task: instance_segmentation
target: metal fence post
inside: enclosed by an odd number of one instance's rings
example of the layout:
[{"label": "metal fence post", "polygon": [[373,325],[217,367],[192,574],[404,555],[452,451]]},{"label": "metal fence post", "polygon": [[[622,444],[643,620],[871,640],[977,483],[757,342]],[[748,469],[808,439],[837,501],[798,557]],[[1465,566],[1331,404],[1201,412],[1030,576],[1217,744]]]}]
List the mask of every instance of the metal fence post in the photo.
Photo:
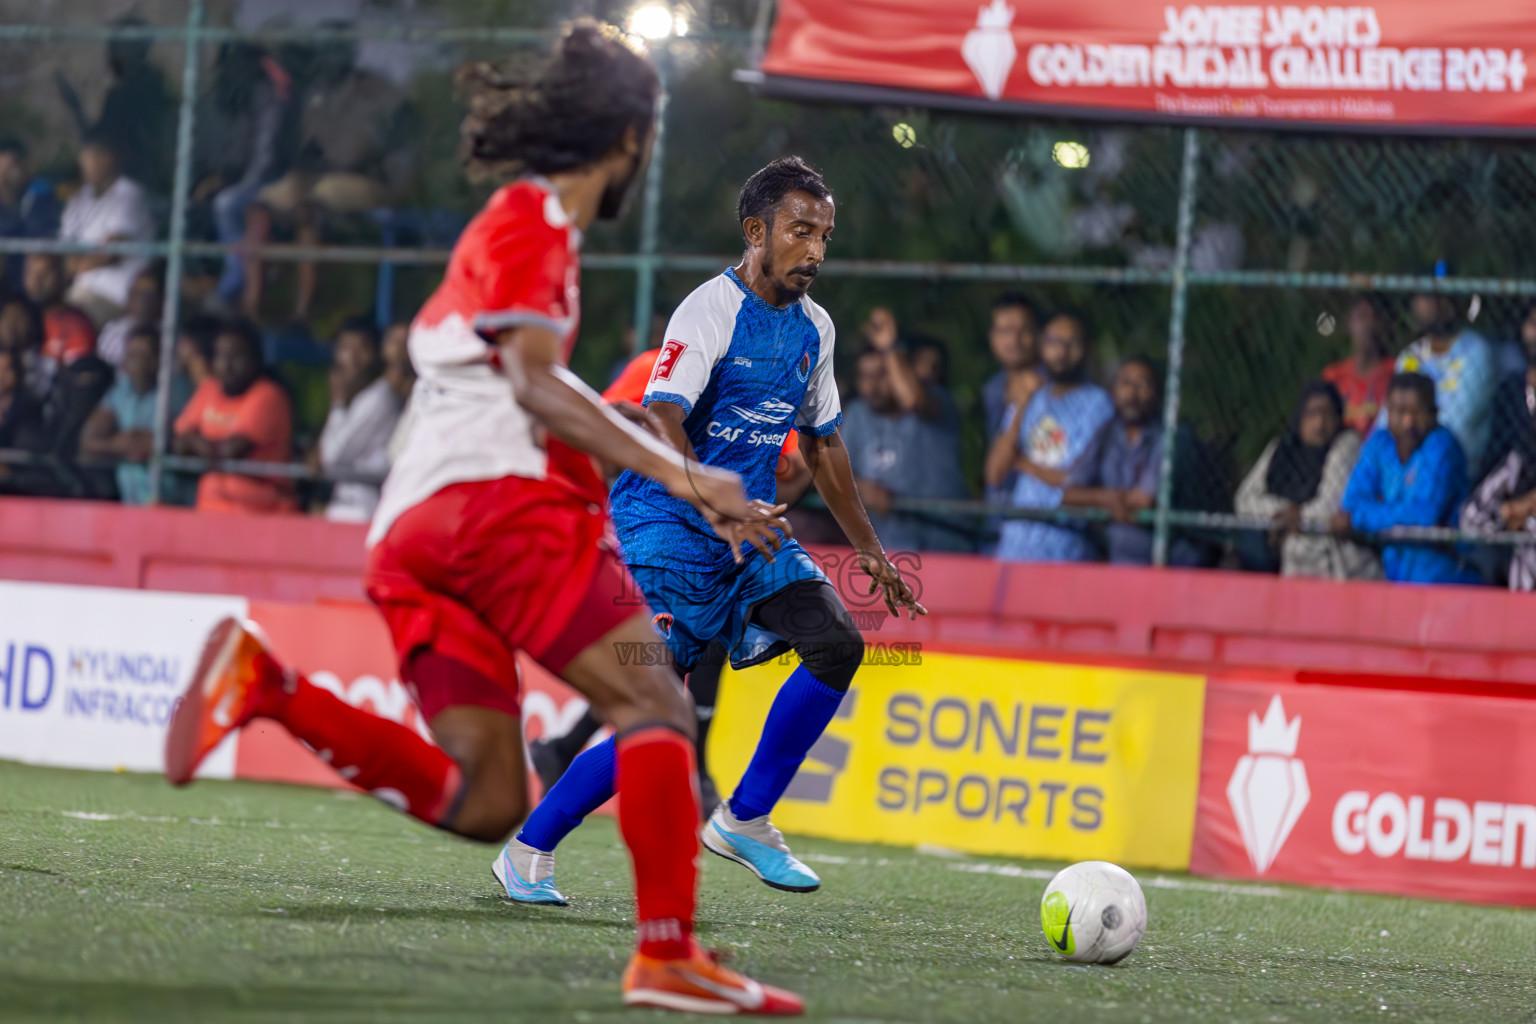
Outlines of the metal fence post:
[{"label": "metal fence post", "polygon": [[162,312],[160,358],[155,412],[154,449],[149,468],[150,491],[153,500],[158,501],[161,494],[161,480],[165,471],[163,463],[170,435],[170,395],[173,377],[184,254],[187,203],[191,187],[191,158],[200,54],[200,36],[204,15],[204,0],[190,0],[178,122],[171,213],[165,274],[164,304]]},{"label": "metal fence post", "polygon": [[669,82],[670,48],[663,48],[656,62],[660,83],[655,141],[645,179],[639,241],[634,314],[635,343],[639,352],[648,346],[651,320],[655,303],[656,253],[658,248],[659,210],[664,180],[665,129],[667,108],[669,104]]},{"label": "metal fence post", "polygon": [[1173,265],[1168,357],[1163,423],[1163,440],[1154,528],[1153,565],[1167,565],[1170,527],[1169,514],[1172,506],[1175,445],[1178,430],[1185,335],[1190,246],[1197,194],[1199,143],[1198,129],[1191,127],[1185,130],[1177,221],[1176,247]]}]

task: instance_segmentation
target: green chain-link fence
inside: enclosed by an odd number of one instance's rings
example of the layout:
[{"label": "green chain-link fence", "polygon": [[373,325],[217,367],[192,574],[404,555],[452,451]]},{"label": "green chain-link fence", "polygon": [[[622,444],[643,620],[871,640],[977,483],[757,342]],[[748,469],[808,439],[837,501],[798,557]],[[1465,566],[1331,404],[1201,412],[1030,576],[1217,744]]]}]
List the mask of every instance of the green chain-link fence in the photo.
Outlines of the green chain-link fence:
[{"label": "green chain-link fence", "polygon": [[[1527,143],[1093,124],[762,100],[732,77],[751,62],[757,4],[701,1],[675,6],[689,33],[650,44],[669,88],[662,145],[627,220],[591,233],[584,261],[584,329],[573,368],[598,385],[624,352],[626,327],[636,338],[704,277],[731,263],[740,244],[733,206],[741,180],[769,159],[798,152],[824,171],[840,202],[832,256],[815,294],[840,327],[839,370],[848,383],[861,321],[872,307],[890,307],[905,333],[935,336],[949,347],[949,386],[963,419],[962,462],[976,500],[989,438],[981,415],[981,386],[996,368],[987,345],[989,303],[1005,287],[1024,291],[1039,307],[1085,310],[1093,340],[1091,375],[1106,384],[1119,359],[1143,353],[1167,368],[1164,422],[1184,436],[1161,467],[1157,500],[1139,519],[1155,536],[1157,561],[1183,536],[1230,560],[1236,539],[1261,537],[1267,522],[1240,515],[1234,499],[1245,475],[1287,424],[1303,384],[1350,353],[1351,306],[1357,292],[1379,292],[1380,337],[1389,358],[1417,335],[1407,306],[1417,290],[1448,294],[1512,376],[1523,366],[1519,327],[1528,297],[1535,296],[1536,153]],[[51,3],[42,25],[35,4],[0,5],[0,137],[22,137],[33,169],[68,181],[83,133],[116,87],[141,105],[133,139],[159,228],[153,241],[106,247],[163,261],[167,272],[155,473],[197,473],[207,463],[167,456],[170,380],[179,322],[204,301],[231,246],[220,242],[213,196],[248,158],[239,62],[265,56],[284,69],[302,103],[321,93],[324,75],[363,68],[371,78],[348,124],[375,156],[365,170],[381,188],[377,207],[323,214],[303,232],[278,215],[265,248],[259,316],[277,336],[304,295],[302,266],[315,264],[315,292],[303,313],[319,338],[361,310],[383,322],[408,318],[436,281],[457,231],[484,199],[459,174],[452,72],[460,63],[548,45],[560,15],[587,12],[622,22],[629,13],[618,4],[338,3],[345,25],[276,0],[166,0],[134,8],[147,23],[104,24],[101,3]],[[317,432],[325,402],[323,354],[277,346],[304,436]],[[1006,517],[1104,518],[1095,510],[1030,511],[979,502],[906,500],[898,508],[951,518],[978,532]],[[79,252],[55,241],[0,238],[13,269],[24,252]],[[153,71],[125,90],[121,60],[138,48]],[[1521,439],[1494,437],[1485,464]],[[1439,545],[1469,538],[1418,530]],[[1502,533],[1485,539],[1506,547],[1522,535]]]}]

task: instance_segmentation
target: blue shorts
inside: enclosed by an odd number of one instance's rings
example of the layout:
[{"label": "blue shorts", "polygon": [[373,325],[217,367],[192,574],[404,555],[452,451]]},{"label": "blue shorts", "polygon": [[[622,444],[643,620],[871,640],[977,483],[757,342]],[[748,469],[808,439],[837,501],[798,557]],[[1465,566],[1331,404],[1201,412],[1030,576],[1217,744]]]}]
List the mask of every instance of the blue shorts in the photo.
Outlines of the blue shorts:
[{"label": "blue shorts", "polygon": [[796,541],[789,540],[776,552],[773,564],[754,551],[740,564],[718,573],[703,573],[675,568],[637,565],[627,566],[653,611],[653,624],[670,649],[680,675],[690,671],[713,640],[727,643],[733,668],[740,669],[769,660],[790,649],[789,641],[749,622],[758,604],[790,585],[805,580],[826,580],[824,573]]}]

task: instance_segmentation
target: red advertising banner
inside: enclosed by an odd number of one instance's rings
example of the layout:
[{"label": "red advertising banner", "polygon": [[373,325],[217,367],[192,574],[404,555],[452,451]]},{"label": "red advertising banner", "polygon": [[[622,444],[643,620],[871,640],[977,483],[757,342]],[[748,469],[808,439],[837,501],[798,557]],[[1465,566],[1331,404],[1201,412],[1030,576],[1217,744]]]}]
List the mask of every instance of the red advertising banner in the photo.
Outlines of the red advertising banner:
[{"label": "red advertising banner", "polygon": [[1536,905],[1536,700],[1257,682],[1212,677],[1206,693],[1201,773],[1191,864],[1192,873],[1238,878],[1264,878],[1311,885],[1506,904]]},{"label": "red advertising banner", "polygon": [[1010,107],[1083,114],[1274,124],[1360,126],[1407,130],[1479,129],[1521,134],[1536,128],[1536,81],[1527,83],[1526,48],[1536,53],[1536,18],[1521,0],[1493,0],[1466,6],[1435,0],[1381,0],[1370,6],[1260,5],[1198,6],[1135,0],[1076,0],[1067,4],[1028,0],[780,0],[778,20],[762,68],[771,90],[873,101],[906,93],[911,101],[1005,110]]}]

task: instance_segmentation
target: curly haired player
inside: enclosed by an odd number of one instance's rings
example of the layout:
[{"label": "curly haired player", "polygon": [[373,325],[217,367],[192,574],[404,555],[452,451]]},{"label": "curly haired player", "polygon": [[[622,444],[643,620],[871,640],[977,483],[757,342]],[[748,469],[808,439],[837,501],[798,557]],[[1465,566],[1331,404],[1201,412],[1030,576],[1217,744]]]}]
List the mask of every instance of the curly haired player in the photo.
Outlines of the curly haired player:
[{"label": "curly haired player", "polygon": [[670,669],[621,664],[618,647],[650,639],[652,613],[627,597],[637,592],[618,556],[595,457],[651,480],[693,508],[730,549],[768,552],[781,543],[782,509],[747,500],[738,474],[701,465],[608,410],[565,366],[577,333],[581,233],[595,220],[618,217],[653,141],[659,85],[655,70],[611,29],[586,20],[573,25],[537,74],[509,78],[482,64],[460,75],[472,101],[465,131],[472,170],[524,175],[496,192],[458,241],[442,283],[411,325],[410,351],[418,372],[410,436],[386,483],[370,535],[366,590],[387,621],[406,680],[438,742],[433,746],[408,728],[351,707],[275,660],[252,627],[229,619],[216,627],[168,732],[166,774],[174,784],[187,784],[203,758],[229,733],[257,717],[275,719],[358,786],[421,820],[472,839],[499,842],[524,818],[527,793],[515,654],[521,650],[581,691],[615,729],[621,829],[635,868],[638,947],[622,980],[625,1003],[692,1012],[797,1014],[801,1001],[720,966],[693,938],[699,838],[691,714]]}]

